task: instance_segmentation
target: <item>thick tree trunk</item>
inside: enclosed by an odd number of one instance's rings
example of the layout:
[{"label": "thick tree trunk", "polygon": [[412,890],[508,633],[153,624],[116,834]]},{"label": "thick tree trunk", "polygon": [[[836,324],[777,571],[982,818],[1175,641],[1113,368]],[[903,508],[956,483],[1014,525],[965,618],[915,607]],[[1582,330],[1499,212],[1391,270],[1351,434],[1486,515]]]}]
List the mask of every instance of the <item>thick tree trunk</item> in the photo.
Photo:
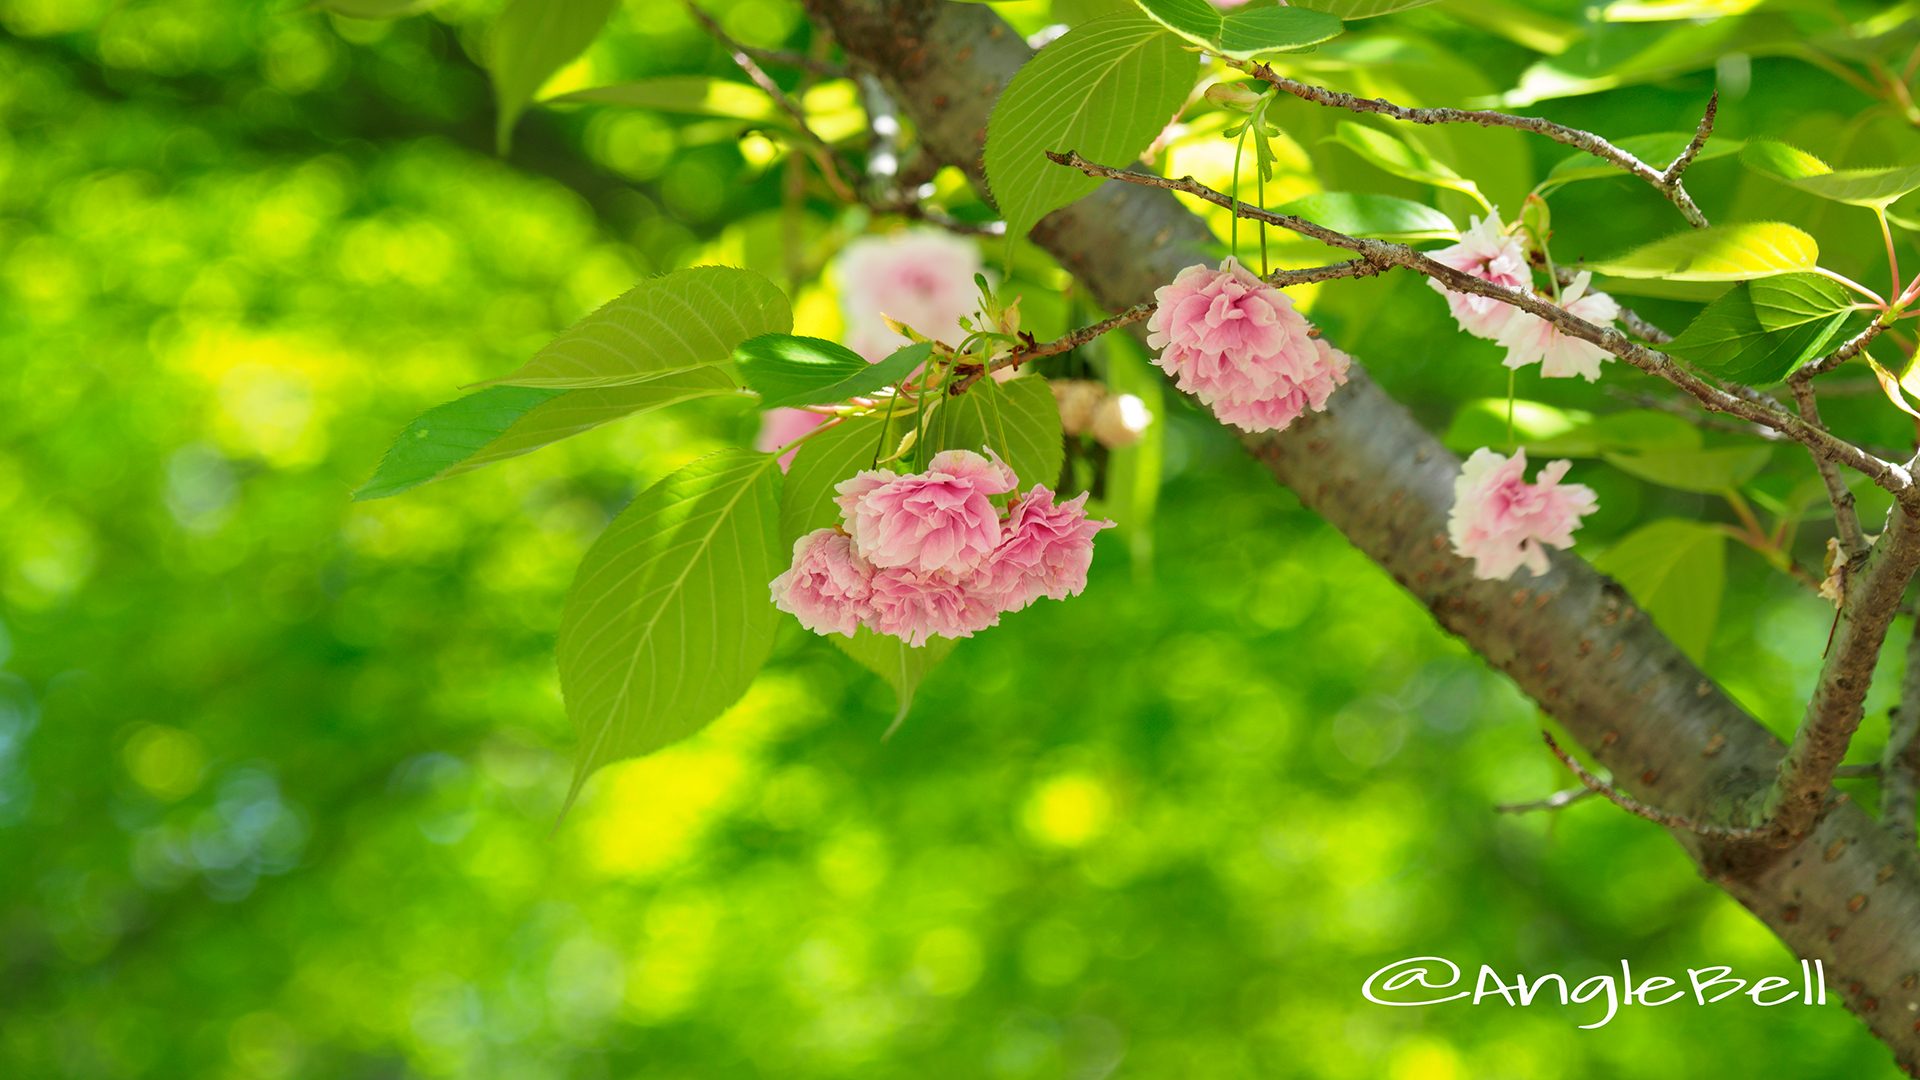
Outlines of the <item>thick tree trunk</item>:
[{"label": "thick tree trunk", "polygon": [[[1335,394],[1329,409],[1276,436],[1243,436],[1249,452],[1434,612],[1437,621],[1510,676],[1642,800],[1705,822],[1722,821],[1757,798],[1772,779],[1785,748],[1670,643],[1617,585],[1571,554],[1556,555],[1549,575],[1507,583],[1478,582],[1447,547],[1445,523],[1459,462],[1356,366],[1351,383]],[[1709,879],[1747,906],[1801,957],[1822,959],[1834,993],[1892,1048],[1903,1069],[1920,1076],[1920,860],[1912,848],[1844,799],[1827,811],[1804,841],[1789,849],[1713,844],[1691,834],[1676,834]],[[1031,52],[1021,38],[985,7],[937,0],[806,0],[855,62],[885,80],[931,150],[982,185],[980,155],[990,104]],[[1141,302],[1183,267],[1202,260],[1208,237],[1203,224],[1164,192],[1115,183],[1042,221],[1033,236],[1111,309]]]}]

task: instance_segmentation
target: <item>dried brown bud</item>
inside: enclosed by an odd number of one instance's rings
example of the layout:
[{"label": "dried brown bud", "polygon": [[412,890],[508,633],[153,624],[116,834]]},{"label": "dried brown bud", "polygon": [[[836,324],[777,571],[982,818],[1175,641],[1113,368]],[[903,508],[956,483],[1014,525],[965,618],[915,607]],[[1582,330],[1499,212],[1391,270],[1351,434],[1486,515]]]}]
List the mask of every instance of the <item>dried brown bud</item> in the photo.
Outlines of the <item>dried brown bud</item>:
[{"label": "dried brown bud", "polygon": [[1131,394],[1110,395],[1101,402],[1094,415],[1091,430],[1097,441],[1110,448],[1120,448],[1137,443],[1154,418],[1141,398]]},{"label": "dried brown bud", "polygon": [[1051,384],[1060,412],[1063,431],[1070,436],[1085,434],[1092,429],[1097,411],[1106,395],[1105,388],[1099,383],[1083,380],[1055,380]]}]

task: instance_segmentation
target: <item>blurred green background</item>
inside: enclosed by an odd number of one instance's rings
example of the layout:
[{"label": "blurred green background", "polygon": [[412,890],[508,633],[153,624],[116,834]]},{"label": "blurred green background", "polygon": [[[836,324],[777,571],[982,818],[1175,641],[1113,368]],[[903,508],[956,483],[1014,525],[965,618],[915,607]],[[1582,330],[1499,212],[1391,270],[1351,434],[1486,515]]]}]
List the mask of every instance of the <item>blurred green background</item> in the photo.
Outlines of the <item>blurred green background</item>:
[{"label": "blurred green background", "polygon": [[[1359,983],[1379,965],[1422,953],[1531,973],[1679,972],[1712,963],[1789,974],[1794,961],[1754,920],[1704,882],[1660,830],[1592,801],[1557,814],[1495,814],[1568,783],[1539,745],[1540,715],[1201,418],[1175,408],[1152,572],[1135,576],[1111,533],[1083,598],[1039,606],[960,647],[890,743],[888,689],[796,626],[747,700],[682,747],[606,770],[556,830],[572,747],[550,655],[561,601],[579,555],[635,490],[715,446],[750,438],[756,418],[738,403],[644,418],[391,501],[348,501],[406,419],[523,359],[557,329],[649,273],[712,260],[786,272],[777,230],[782,173],[736,142],[741,124],[641,110],[535,111],[502,161],[476,50],[493,6],[458,2],[391,24],[230,0],[0,0],[0,1076],[17,1077],[1383,1077],[1391,1080],[1892,1075],[1886,1054],[1841,1007],[1631,1009],[1597,1032],[1592,1007],[1382,1009],[1360,1000]],[[1817,67],[1760,53],[1537,109],[1619,134],[1688,127],[1718,77],[1724,133],[1831,133],[1869,100]],[[1462,400],[1506,392],[1492,346],[1457,335],[1423,283],[1385,280],[1326,290],[1315,318],[1438,429]],[[1782,731],[1816,670],[1828,616],[1820,602],[1739,550],[1710,667]],[[1412,56],[1446,87],[1515,85],[1532,54],[1451,16],[1452,0],[1317,55],[1333,70]],[[588,59],[592,77],[731,70],[676,4],[632,0]],[[1674,227],[1656,196],[1605,181],[1556,199],[1556,222],[1574,253],[1613,249]],[[1714,500],[1652,490],[1588,464],[1607,507],[1580,541],[1589,552],[1655,511],[1725,517]],[[711,6],[752,44],[807,47],[799,9],[769,0]],[[1562,155],[1513,137],[1500,197],[1508,201]],[[1697,169],[1708,210],[1734,206],[1753,181],[1724,161]],[[810,259],[866,224],[822,204],[807,211]],[[1621,407],[1604,389],[1533,383],[1523,394],[1585,409]],[[1903,422],[1864,396],[1833,411],[1896,444]],[[1289,130],[1324,175],[1363,169],[1315,142],[1304,107]],[[1879,281],[1872,222],[1847,219],[1820,234],[1866,241],[1855,277]],[[817,282],[802,296],[803,321],[831,325],[833,295]],[[1889,161],[1904,143],[1863,145],[1853,157]],[[1037,25],[1047,12],[1031,1],[1006,13]],[[1861,760],[1885,729],[1869,718]]]}]

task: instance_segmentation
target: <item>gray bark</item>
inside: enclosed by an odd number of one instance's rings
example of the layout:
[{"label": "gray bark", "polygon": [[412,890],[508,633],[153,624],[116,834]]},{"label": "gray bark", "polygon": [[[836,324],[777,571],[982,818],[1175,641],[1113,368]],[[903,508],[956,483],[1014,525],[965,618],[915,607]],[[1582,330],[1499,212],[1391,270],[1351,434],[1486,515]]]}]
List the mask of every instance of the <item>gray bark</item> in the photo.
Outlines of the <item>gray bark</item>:
[{"label": "gray bark", "polygon": [[[1335,394],[1329,409],[1276,436],[1243,436],[1248,451],[1433,612],[1438,622],[1511,677],[1639,799],[1705,822],[1727,822],[1765,792],[1786,749],[1666,639],[1618,586],[1573,555],[1557,554],[1549,575],[1510,583],[1478,581],[1448,550],[1444,526],[1459,462],[1356,365],[1350,384]],[[1912,1076],[1920,1066],[1920,864],[1913,849],[1842,799],[1819,815],[1804,839],[1789,847],[1720,844],[1676,833],[1705,876],[1751,910],[1799,956],[1824,960],[1833,994],[1861,1017]],[[983,185],[979,163],[988,111],[1000,89],[1031,53],[1021,39],[986,7],[935,0],[806,0],[856,64],[885,80],[930,150]],[[1204,260],[1205,227],[1165,192],[1113,183],[1041,222],[1032,235],[1114,311],[1144,301],[1182,267]]]}]

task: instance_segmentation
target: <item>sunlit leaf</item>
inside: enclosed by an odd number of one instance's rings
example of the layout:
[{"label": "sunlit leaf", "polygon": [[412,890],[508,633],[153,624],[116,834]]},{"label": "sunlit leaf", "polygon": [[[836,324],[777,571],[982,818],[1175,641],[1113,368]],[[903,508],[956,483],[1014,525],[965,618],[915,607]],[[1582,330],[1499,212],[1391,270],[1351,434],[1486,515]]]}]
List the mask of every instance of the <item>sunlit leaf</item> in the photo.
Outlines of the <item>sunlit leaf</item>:
[{"label": "sunlit leaf", "polygon": [[1324,12],[1344,20],[1355,20],[1371,18],[1425,6],[1438,0],[1300,0],[1293,6]]},{"label": "sunlit leaf", "polygon": [[1758,386],[1776,382],[1821,353],[1838,332],[1854,305],[1853,297],[1844,287],[1821,275],[1799,273],[1745,282],[1709,304],[1664,350],[1701,369],[1740,383]]},{"label": "sunlit leaf", "polygon": [[1199,75],[1198,63],[1178,39],[1149,19],[1129,14],[1096,19],[1072,30],[1040,50],[1015,75],[994,106],[988,124],[983,162],[989,185],[1012,238],[1024,235],[1041,217],[1097,189],[1100,181],[1047,160],[1046,152],[1077,151],[1090,160],[1121,167],[1137,158],[1180,110]]},{"label": "sunlit leaf", "polygon": [[1785,143],[1773,140],[1753,140],[1741,154],[1743,164],[1765,175],[1820,198],[1857,206],[1885,208],[1907,194],[1920,189],[1920,165],[1834,170],[1818,157]]},{"label": "sunlit leaf", "polygon": [[1769,0],[1615,0],[1600,10],[1599,17],[1604,22],[1658,22],[1731,17],[1744,14]]},{"label": "sunlit leaf", "polygon": [[1459,233],[1452,220],[1439,210],[1414,201],[1393,196],[1364,193],[1322,193],[1297,199],[1275,208],[1280,213],[1297,216],[1348,235],[1407,241],[1457,238]]},{"label": "sunlit leaf", "polygon": [[791,311],[783,292],[760,274],[733,267],[702,266],[646,280],[573,325],[515,372],[494,382],[511,385],[567,388],[624,385],[725,362],[742,341],[765,334],[787,332],[791,327]]},{"label": "sunlit leaf", "polygon": [[1264,53],[1302,49],[1337,37],[1343,30],[1340,18],[1311,6],[1283,6],[1259,3],[1223,10],[1203,0],[1137,0],[1141,8],[1155,21],[1196,44],[1223,55],[1246,58]]},{"label": "sunlit leaf", "polygon": [[1670,450],[1633,454],[1608,453],[1601,455],[1608,463],[1642,480],[1677,490],[1706,494],[1716,494],[1737,489],[1755,476],[1770,460],[1772,448],[1764,445],[1752,447]]},{"label": "sunlit leaf", "polygon": [[488,69],[493,81],[497,108],[496,139],[499,152],[507,153],[516,121],[545,81],[588,47],[618,5],[618,0],[511,0],[489,29]]},{"label": "sunlit leaf", "polygon": [[761,395],[761,408],[789,407],[845,401],[895,383],[927,362],[932,348],[927,342],[905,346],[877,363],[869,363],[864,357],[837,343],[816,338],[771,333],[742,342],[734,351],[734,363],[746,385]]},{"label": "sunlit leaf", "polygon": [[769,599],[768,584],[786,563],[777,530],[777,468],[774,456],[728,449],[696,461],[649,488],[613,521],[582,561],[561,617],[557,646],[559,674],[567,710],[581,741],[569,803],[591,772],[608,762],[648,753],[701,729],[744,693],[771,649],[780,616]]},{"label": "sunlit leaf", "polygon": [[1676,281],[1726,281],[1743,280],[1812,269],[1818,261],[1818,247],[1813,237],[1797,227],[1780,223],[1742,223],[1691,230],[1639,247],[1622,255],[1589,264],[1589,269],[1601,274],[1627,278],[1658,278]]},{"label": "sunlit leaf", "polygon": [[1419,147],[1385,131],[1350,121],[1340,121],[1332,139],[1381,170],[1408,180],[1464,193],[1485,205],[1485,201],[1475,184]]},{"label": "sunlit leaf", "polygon": [[1649,523],[1624,537],[1593,562],[1596,568],[1618,580],[1666,635],[1697,663],[1704,658],[1717,624],[1726,577],[1724,533],[1714,525],[1685,520],[1667,519]]},{"label": "sunlit leaf", "polygon": [[467,472],[495,462],[523,454],[622,417],[648,412],[689,400],[732,394],[736,389],[731,379],[717,367],[680,373],[629,386],[569,390],[513,386],[489,387],[429,410],[404,428],[372,477],[354,496],[357,501],[392,496],[430,481]]}]

